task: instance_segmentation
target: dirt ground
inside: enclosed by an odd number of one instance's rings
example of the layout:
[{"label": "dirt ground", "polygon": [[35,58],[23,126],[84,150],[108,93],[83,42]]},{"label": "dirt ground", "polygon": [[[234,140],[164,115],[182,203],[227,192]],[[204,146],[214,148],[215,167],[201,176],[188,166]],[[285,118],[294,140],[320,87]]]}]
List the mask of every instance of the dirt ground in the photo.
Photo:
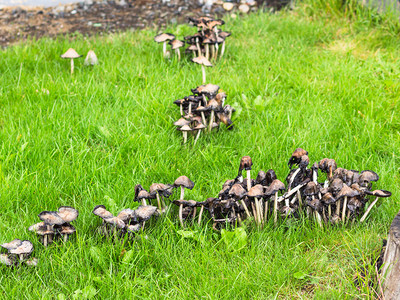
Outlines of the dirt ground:
[{"label": "dirt ground", "polygon": [[[184,23],[188,16],[198,16],[208,14],[220,16],[226,13],[222,5],[222,1],[213,5],[209,11],[204,11],[204,7],[200,5],[198,0],[137,0],[99,1],[87,0],[76,4],[60,6],[49,8],[35,7],[37,8],[11,7],[0,9],[0,45],[5,47],[16,42],[33,36],[37,38],[44,36],[54,37],[60,35],[77,32],[84,34],[88,34],[112,32],[139,29],[151,27],[161,28],[168,23]],[[268,9],[280,9],[286,1],[282,0],[268,1]],[[266,7],[265,3],[258,2],[258,7]],[[237,6],[230,13],[238,13]],[[258,9],[255,5],[252,10]]]}]

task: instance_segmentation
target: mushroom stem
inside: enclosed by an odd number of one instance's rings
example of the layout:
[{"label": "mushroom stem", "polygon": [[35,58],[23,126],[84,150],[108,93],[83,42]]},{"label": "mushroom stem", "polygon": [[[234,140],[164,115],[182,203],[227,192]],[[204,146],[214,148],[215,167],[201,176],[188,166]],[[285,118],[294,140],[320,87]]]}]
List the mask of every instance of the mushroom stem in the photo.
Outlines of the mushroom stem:
[{"label": "mushroom stem", "polygon": [[21,262],[24,260],[24,255],[23,254],[19,254],[19,258]]},{"label": "mushroom stem", "polygon": [[180,105],[180,113],[182,117],[183,115],[183,107],[181,103]]},{"label": "mushroom stem", "polygon": [[204,125],[207,124],[206,118],[205,117],[204,112],[201,112],[201,114],[202,120]]},{"label": "mushroom stem", "polygon": [[300,171],[302,169],[298,168],[293,174],[290,179],[288,186],[288,191],[289,191],[291,190],[291,186],[295,178]]},{"label": "mushroom stem", "polygon": [[178,61],[182,60],[181,59],[180,50],[178,47],[176,50],[175,48],[175,51],[178,57]]},{"label": "mushroom stem", "polygon": [[198,52],[198,56],[201,56],[201,49],[199,44],[199,40],[200,39],[196,38],[196,44]]},{"label": "mushroom stem", "polygon": [[321,217],[318,211],[315,210],[315,216],[318,224],[321,228],[323,227],[321,219]]},{"label": "mushroom stem", "polygon": [[183,143],[185,144],[187,141],[187,131],[183,131]]},{"label": "mushroom stem", "polygon": [[73,74],[74,70],[74,60],[75,59],[71,58],[71,74]]},{"label": "mushroom stem", "polygon": [[67,242],[68,238],[68,234],[65,234],[63,237],[63,241],[66,242]]},{"label": "mushroom stem", "polygon": [[274,198],[274,224],[277,224],[277,208],[278,200],[277,202],[278,196],[278,192],[276,192]]},{"label": "mushroom stem", "polygon": [[252,209],[254,218],[256,223],[258,223],[258,215],[256,210],[256,206],[254,202],[251,202]]},{"label": "mushroom stem", "polygon": [[332,177],[332,166],[329,166],[329,179],[333,178]]},{"label": "mushroom stem", "polygon": [[336,215],[339,216],[340,214],[341,200],[338,200],[336,206]]},{"label": "mushroom stem", "polygon": [[43,239],[43,243],[44,247],[47,247],[48,243],[48,235],[44,235]]},{"label": "mushroom stem", "polygon": [[300,190],[297,190],[297,196],[299,204],[299,207],[303,206],[302,205],[302,199],[301,195]]},{"label": "mushroom stem", "polygon": [[160,209],[160,214],[162,214],[162,210],[160,198],[158,191],[156,193],[156,197],[158,205],[159,211]]},{"label": "mushroom stem", "polygon": [[184,227],[183,220],[183,215],[182,217],[183,209],[183,204],[180,204],[179,209],[179,220],[182,227]]},{"label": "mushroom stem", "polygon": [[197,207],[195,207],[193,208],[192,219],[194,220],[196,215],[197,209]]},{"label": "mushroom stem", "polygon": [[225,41],[223,41],[221,49],[220,57],[221,59],[224,54],[225,50]]},{"label": "mushroom stem", "polygon": [[214,57],[216,61],[218,57],[218,52],[219,48],[218,43],[215,44],[215,48],[216,50],[214,55],[216,56]]},{"label": "mushroom stem", "polygon": [[251,170],[246,170],[247,184],[247,191],[250,191],[251,187]]},{"label": "mushroom stem", "polygon": [[163,43],[163,55],[164,59],[166,57],[166,53],[167,45],[165,40]]},{"label": "mushroom stem", "polygon": [[268,208],[269,204],[268,200],[265,201],[265,205],[264,218],[266,222],[267,220],[268,212]]},{"label": "mushroom stem", "polygon": [[247,217],[249,217],[250,219],[251,216],[246,204],[245,203],[243,199],[242,198],[241,203],[245,210]]},{"label": "mushroom stem", "polygon": [[209,59],[209,44],[207,44],[205,45],[206,49],[206,58]]},{"label": "mushroom stem", "polygon": [[328,217],[330,218],[332,213],[331,212],[331,204],[329,204],[328,207]]},{"label": "mushroom stem", "polygon": [[342,220],[344,223],[345,218],[346,214],[345,216],[347,205],[347,195],[346,197],[345,195],[344,200],[342,211]]},{"label": "mushroom stem", "polygon": [[199,129],[195,139],[194,144],[196,144],[198,139],[199,139],[201,133],[201,129]]},{"label": "mushroom stem", "polygon": [[202,65],[202,74],[203,84],[206,84],[206,74],[204,65]]},{"label": "mushroom stem", "polygon": [[214,58],[215,54],[215,49],[213,45],[209,46],[211,47],[211,58]]},{"label": "mushroom stem", "polygon": [[188,113],[189,114],[191,114],[192,110],[192,102],[189,102]]},{"label": "mushroom stem", "polygon": [[258,200],[256,197],[254,200],[255,204],[257,218],[257,222],[260,226],[261,223],[260,216],[260,209],[259,205]]},{"label": "mushroom stem", "polygon": [[200,227],[201,223],[202,216],[204,209],[204,205],[201,205],[201,208],[199,214],[198,224]]},{"label": "mushroom stem", "polygon": [[209,124],[208,132],[210,133],[212,129],[212,126],[214,122],[214,119],[215,115],[214,110],[211,110],[211,114]]},{"label": "mushroom stem", "polygon": [[376,197],[376,198],[368,207],[366,211],[360,220],[360,223],[364,221],[371,210],[376,203],[379,199],[379,197]]},{"label": "mushroom stem", "polygon": [[[204,103],[203,104],[205,107],[207,104],[207,100],[205,95],[203,94],[202,93],[202,98]],[[201,112],[203,118],[204,115],[204,114],[205,113]],[[205,119],[204,117],[203,120],[205,125],[206,122],[204,121]]]},{"label": "mushroom stem", "polygon": [[147,206],[146,200],[143,198],[142,199],[142,204],[143,206]]},{"label": "mushroom stem", "polygon": [[180,188],[181,188],[180,196],[180,200],[183,200],[184,198],[184,193],[185,191],[183,186],[181,184]]}]

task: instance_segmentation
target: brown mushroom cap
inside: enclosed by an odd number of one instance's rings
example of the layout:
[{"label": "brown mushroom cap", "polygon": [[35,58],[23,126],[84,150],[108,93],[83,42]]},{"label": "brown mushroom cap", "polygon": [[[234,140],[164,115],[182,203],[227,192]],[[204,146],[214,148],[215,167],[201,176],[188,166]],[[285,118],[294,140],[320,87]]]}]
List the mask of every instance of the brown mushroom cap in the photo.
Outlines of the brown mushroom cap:
[{"label": "brown mushroom cap", "polygon": [[169,44],[171,45],[171,49],[174,50],[178,49],[184,46],[185,44],[185,42],[184,41],[173,39],[175,40],[170,41]]},{"label": "brown mushroom cap", "polygon": [[315,182],[311,181],[309,182],[308,182],[304,190],[304,195],[307,196],[312,196],[318,194],[319,190],[319,188]]},{"label": "brown mushroom cap", "polygon": [[175,126],[182,127],[186,125],[186,126],[190,125],[191,122],[183,118],[180,118],[179,120],[173,123]]},{"label": "brown mushroom cap", "polygon": [[138,224],[132,225],[130,225],[126,226],[126,229],[128,233],[134,233],[139,232],[142,226],[139,222]]},{"label": "brown mushroom cap", "polygon": [[59,216],[57,212],[51,211],[42,211],[38,216],[43,222],[49,225],[61,225],[65,223],[65,221]]},{"label": "brown mushroom cap", "polygon": [[257,175],[256,179],[256,183],[259,184],[265,185],[267,177],[266,173],[264,171],[260,170]]},{"label": "brown mushroom cap", "polygon": [[359,178],[359,183],[361,186],[365,186],[365,185],[370,183],[371,182],[375,182],[379,180],[379,178],[378,174],[374,172],[369,170],[364,170],[366,171],[362,171]]},{"label": "brown mushroom cap", "polygon": [[203,123],[199,123],[196,127],[193,128],[193,130],[201,130],[206,128],[208,127],[203,124]]},{"label": "brown mushroom cap", "polygon": [[251,170],[252,166],[253,165],[252,160],[250,156],[243,156],[241,159],[239,169],[240,171],[245,170]]},{"label": "brown mushroom cap", "polygon": [[103,205],[97,205],[93,210],[92,212],[97,216],[98,216],[104,219],[105,218],[109,218],[113,217],[113,214],[111,212],[107,211],[105,206]]},{"label": "brown mushroom cap", "polygon": [[227,37],[231,36],[231,33],[230,32],[220,31],[218,33],[219,38],[220,37],[226,39]]},{"label": "brown mushroom cap", "polygon": [[229,191],[229,196],[234,198],[237,199],[242,199],[247,193],[246,191],[241,184],[234,184],[230,190]]},{"label": "brown mushroom cap", "polygon": [[340,192],[337,194],[336,199],[340,199],[344,197],[348,197],[349,198],[359,196],[360,194],[359,192],[351,188],[345,184],[344,184]]},{"label": "brown mushroom cap", "polygon": [[147,191],[143,189],[143,190],[140,191],[137,197],[138,200],[147,199],[152,199],[156,198]]},{"label": "brown mushroom cap", "polygon": [[136,217],[135,216],[135,211],[129,208],[128,208],[118,212],[120,213],[116,216],[119,218],[123,221],[126,222],[132,218]]},{"label": "brown mushroom cap", "polygon": [[203,56],[198,56],[200,57],[196,57],[192,59],[192,62],[202,65],[206,66],[207,67],[211,67],[213,66],[211,62],[205,57]]},{"label": "brown mushroom cap", "polygon": [[73,225],[69,224],[65,224],[63,225],[59,228],[57,229],[58,233],[60,233],[62,235],[71,235],[75,233],[76,231],[75,227]]},{"label": "brown mushroom cap", "polygon": [[216,95],[218,92],[220,88],[218,85],[210,84],[205,84],[207,85],[202,85],[197,87],[194,91],[195,92],[201,94],[212,95]]},{"label": "brown mushroom cap", "polygon": [[8,243],[3,243],[5,244],[0,245],[1,247],[6,249],[9,250],[14,249],[18,247],[22,244],[22,240],[18,239],[14,239],[14,240]]},{"label": "brown mushroom cap", "polygon": [[290,158],[288,163],[289,167],[292,167],[293,164],[299,164],[301,160],[301,157],[305,155],[308,155],[308,152],[305,150],[301,148],[297,148],[292,154],[291,158]]},{"label": "brown mushroom cap", "polygon": [[167,184],[158,183],[154,183],[150,186],[149,190],[150,194],[155,196],[157,192],[165,197],[169,197],[172,193],[172,188],[173,190],[174,186]]},{"label": "brown mushroom cap", "polygon": [[28,254],[32,253],[34,248],[33,249],[33,245],[30,241],[26,240],[25,240],[21,242],[21,243],[18,247],[10,249],[9,252],[12,254],[18,254],[16,255],[24,254]]},{"label": "brown mushroom cap", "polygon": [[342,189],[344,184],[341,178],[336,178],[330,183],[329,188],[330,192],[334,195],[338,194],[341,190]]},{"label": "brown mushroom cap", "polygon": [[139,206],[135,211],[135,213],[139,220],[141,222],[149,220],[156,212],[157,211],[157,207],[149,205],[145,206]]},{"label": "brown mushroom cap", "polygon": [[257,184],[250,189],[247,194],[248,197],[258,198],[263,197],[264,193],[264,188],[261,184]]},{"label": "brown mushroom cap", "polygon": [[114,217],[107,217],[102,219],[107,223],[115,226],[120,229],[121,229],[125,227],[125,223],[120,218],[116,217],[112,216]]},{"label": "brown mushroom cap", "polygon": [[168,33],[162,33],[154,37],[154,41],[157,41],[155,42],[160,43],[175,39],[175,35]]},{"label": "brown mushroom cap", "polygon": [[356,212],[355,211],[363,206],[363,202],[357,197],[354,197],[350,198],[347,204],[347,208],[352,212]]},{"label": "brown mushroom cap", "polygon": [[266,196],[270,196],[276,193],[277,192],[285,190],[285,185],[279,180],[277,179],[276,178],[266,190],[265,193]]},{"label": "brown mushroom cap", "polygon": [[187,176],[180,176],[175,180],[174,184],[176,187],[181,186],[182,186],[191,190],[194,186],[194,182],[190,180]]},{"label": "brown mushroom cap", "polygon": [[321,200],[326,204],[328,204],[326,205],[332,204],[336,202],[336,200],[331,193],[328,192],[324,194]]},{"label": "brown mushroom cap", "polygon": [[36,233],[40,235],[43,235],[40,233],[47,231],[47,227],[45,223],[43,222],[39,222],[41,223],[37,223],[29,227],[28,230]]},{"label": "brown mushroom cap", "polygon": [[58,210],[58,215],[65,221],[63,222],[68,222],[68,223],[73,221],[76,220],[79,214],[77,210],[75,208],[68,206],[61,206]]},{"label": "brown mushroom cap", "polygon": [[8,266],[12,266],[15,262],[8,254],[0,254],[0,264],[2,264]]},{"label": "brown mushroom cap", "polygon": [[179,128],[177,128],[177,130],[185,132],[186,130],[186,132],[191,131],[192,131],[192,127],[191,129],[188,125],[185,125]]},{"label": "brown mushroom cap", "polygon": [[385,190],[373,190],[375,191],[370,192],[372,191],[365,191],[366,194],[371,195],[378,197],[384,198],[389,197],[393,194],[389,191]]},{"label": "brown mushroom cap", "polygon": [[61,55],[61,58],[66,59],[73,59],[81,57],[83,55],[79,55],[73,48],[69,48],[65,53]]}]

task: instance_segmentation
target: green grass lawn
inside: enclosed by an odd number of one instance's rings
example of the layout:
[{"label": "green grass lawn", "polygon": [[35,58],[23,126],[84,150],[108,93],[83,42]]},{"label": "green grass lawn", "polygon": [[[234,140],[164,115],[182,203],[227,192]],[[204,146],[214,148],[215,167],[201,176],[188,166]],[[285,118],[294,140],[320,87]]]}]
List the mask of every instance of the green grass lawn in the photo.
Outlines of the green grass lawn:
[{"label": "green grass lawn", "polygon": [[[73,298],[74,293],[80,299],[96,292],[99,299],[161,298],[286,299],[362,299],[374,296],[374,292],[366,286],[357,289],[352,282],[363,264],[369,264],[378,252],[392,219],[399,209],[400,119],[400,39],[392,30],[359,19],[352,21],[344,17],[316,17],[305,8],[277,14],[258,14],[236,19],[226,18],[224,29],[233,33],[227,44],[226,55],[215,67],[206,69],[209,81],[220,86],[228,94],[227,103],[239,109],[234,117],[235,129],[201,137],[195,147],[192,141],[182,147],[182,137],[171,123],[179,117],[179,108],[172,104],[173,100],[189,94],[191,89],[201,84],[201,69],[187,60],[180,62],[162,60],[162,46],[153,42],[154,31],[133,32],[90,38],[79,36],[55,40],[43,39],[13,46],[0,53],[0,243],[16,238],[32,240],[40,263],[37,268],[8,269],[0,266],[0,298]],[[235,177],[240,158],[246,154],[252,157],[255,171],[273,168],[282,182],[288,173],[287,160],[297,146],[308,150],[311,162],[327,157],[335,159],[340,167],[361,170],[374,169],[382,179],[374,186],[392,191],[394,195],[373,211],[368,221],[361,225],[321,229],[312,222],[301,220],[283,223],[276,228],[270,223],[262,231],[247,225],[248,240],[245,247],[236,251],[221,241],[221,235],[211,229],[211,224],[189,227],[194,238],[182,238],[176,210],[169,218],[160,219],[135,240],[116,241],[103,239],[94,232],[101,221],[90,212],[96,204],[105,204],[113,214],[124,208],[135,208],[133,186],[139,182],[147,189],[152,182],[172,183],[179,175],[186,175],[196,183],[194,189],[187,192],[187,198],[202,201],[217,194],[224,181]],[[78,208],[77,235],[64,245],[60,242],[44,248],[27,228],[38,221],[37,214],[44,210],[55,210],[63,204]],[[69,62],[58,57],[71,46],[82,54],[93,48],[102,62],[94,68],[83,67],[83,59],[76,61],[74,76],[69,75]],[[181,37],[194,31],[193,27],[179,26],[168,29]],[[309,274],[302,279],[296,279],[295,272]]]}]

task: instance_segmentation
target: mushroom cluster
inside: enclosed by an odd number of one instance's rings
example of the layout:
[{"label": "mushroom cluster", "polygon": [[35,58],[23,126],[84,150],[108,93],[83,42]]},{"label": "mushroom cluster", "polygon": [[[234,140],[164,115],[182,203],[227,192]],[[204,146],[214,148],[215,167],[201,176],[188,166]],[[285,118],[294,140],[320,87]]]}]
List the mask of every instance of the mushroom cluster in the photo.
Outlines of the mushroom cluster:
[{"label": "mushroom cluster", "polygon": [[192,53],[194,57],[205,57],[207,61],[216,59],[223,56],[225,51],[225,39],[231,35],[231,33],[223,31],[218,28],[226,23],[222,20],[216,20],[209,17],[198,17],[200,18],[188,17],[189,24],[197,28],[197,32],[193,35],[184,37],[184,41],[177,39],[172,33],[162,33],[156,36],[154,39],[157,43],[163,43],[163,57],[169,57],[170,53],[167,49],[167,43],[171,46],[171,50],[175,52],[179,61],[181,58],[180,48],[184,47],[186,43],[190,46],[186,48],[185,53]]},{"label": "mushroom cluster", "polygon": [[145,190],[141,184],[137,184],[134,189],[135,195],[134,201],[140,202],[143,206],[147,206],[147,200],[151,206],[151,201],[156,199],[157,203],[158,209],[161,214],[164,213],[167,207],[165,201],[165,199],[170,197],[172,195],[174,187],[173,185],[160,183],[154,183],[149,187],[149,191]]},{"label": "mushroom cluster", "polygon": [[187,143],[188,134],[195,136],[195,144],[199,138],[202,131],[210,133],[213,129],[218,130],[221,122],[225,124],[229,130],[233,129],[232,113],[236,110],[229,105],[225,105],[225,101],[227,96],[225,92],[219,92],[221,88],[217,85],[211,84],[205,84],[191,90],[192,95],[186,96],[181,99],[175,100],[174,104],[179,105],[181,118],[173,124],[183,133],[183,142]]},{"label": "mushroom cluster", "polygon": [[9,243],[5,243],[1,245],[2,248],[7,250],[8,253],[4,253],[0,254],[0,264],[12,267],[23,263],[29,266],[36,266],[39,261],[35,258],[29,258],[34,249],[32,243],[28,240],[15,239]]},{"label": "mushroom cluster", "polygon": [[106,236],[109,236],[116,233],[120,236],[127,234],[133,235],[141,230],[145,225],[146,221],[150,220],[151,217],[159,215],[157,207],[149,205],[141,205],[134,210],[128,208],[121,211],[115,216],[110,212],[106,208],[104,205],[98,205],[92,210],[93,214],[101,218],[103,222],[99,229],[100,233]]},{"label": "mushroom cluster", "polygon": [[78,217],[79,213],[75,208],[68,206],[62,206],[56,211],[45,211],[41,212],[38,216],[42,222],[37,223],[29,227],[29,231],[36,233],[39,237],[42,244],[46,247],[54,241],[55,239],[60,238],[65,242],[68,240],[69,236],[73,235],[76,231],[75,227],[69,223],[75,221]]},{"label": "mushroom cluster", "polygon": [[[288,187],[288,192],[280,199],[282,204],[281,207],[282,214],[289,216],[296,212],[300,213],[304,211],[307,216],[314,218],[320,226],[330,223],[335,224],[348,222],[350,220],[353,222],[358,219],[362,223],[379,199],[391,196],[391,192],[384,190],[372,190],[373,183],[379,180],[379,176],[375,172],[368,170],[363,171],[349,170],[338,167],[334,159],[325,158],[313,164],[311,168],[307,168],[309,164],[308,152],[304,149],[298,148],[293,153],[288,163],[290,170],[289,174],[286,179]],[[324,173],[326,178],[323,182],[317,181]],[[370,202],[369,206],[366,205]]]}]

